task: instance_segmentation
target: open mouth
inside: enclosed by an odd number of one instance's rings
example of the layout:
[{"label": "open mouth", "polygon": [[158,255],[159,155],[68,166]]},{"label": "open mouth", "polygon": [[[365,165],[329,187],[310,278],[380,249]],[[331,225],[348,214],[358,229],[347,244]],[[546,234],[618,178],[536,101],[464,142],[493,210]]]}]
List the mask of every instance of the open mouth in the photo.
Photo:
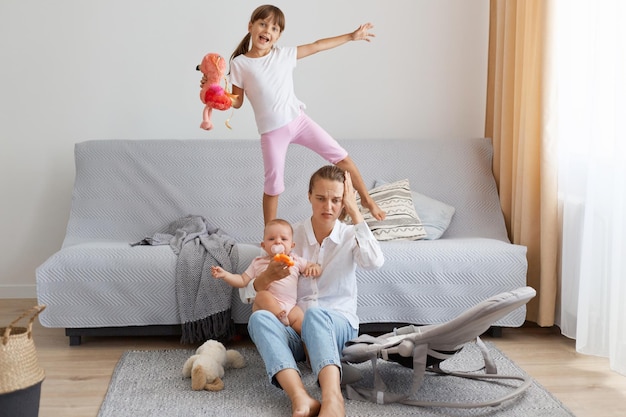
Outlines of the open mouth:
[{"label": "open mouth", "polygon": [[263,35],[259,36],[260,41],[264,43],[269,43],[270,41],[270,39],[266,36]]}]

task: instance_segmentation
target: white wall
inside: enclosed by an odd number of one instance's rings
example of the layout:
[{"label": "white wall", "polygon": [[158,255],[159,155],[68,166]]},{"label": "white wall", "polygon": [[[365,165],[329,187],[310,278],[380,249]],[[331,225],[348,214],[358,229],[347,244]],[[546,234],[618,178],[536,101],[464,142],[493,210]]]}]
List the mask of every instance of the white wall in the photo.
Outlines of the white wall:
[{"label": "white wall", "polygon": [[[228,131],[222,123],[231,113],[214,112],[215,130],[206,132],[199,129],[202,107],[198,97],[200,75],[194,68],[206,52],[218,52],[228,57],[246,32],[249,15],[261,1],[159,0],[0,0],[0,195],[2,211],[0,218],[0,298],[35,297],[35,268],[61,247],[66,225],[74,176],[73,145],[79,141],[106,138],[121,139],[258,138],[249,104],[235,113],[231,123],[235,129]],[[296,91],[313,118],[337,138],[376,138],[471,137],[484,136],[489,0],[319,0],[306,2],[281,0],[274,3],[284,11],[288,22],[280,43],[291,46],[354,30],[362,22],[373,21],[377,35],[372,43],[352,43],[300,61],[296,73]]]}]

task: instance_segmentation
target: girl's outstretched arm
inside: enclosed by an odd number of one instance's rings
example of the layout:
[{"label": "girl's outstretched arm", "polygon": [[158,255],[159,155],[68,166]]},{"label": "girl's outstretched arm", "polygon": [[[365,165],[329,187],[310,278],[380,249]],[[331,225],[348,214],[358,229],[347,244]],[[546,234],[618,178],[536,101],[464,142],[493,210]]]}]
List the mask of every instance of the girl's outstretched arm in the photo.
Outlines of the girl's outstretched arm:
[{"label": "girl's outstretched arm", "polygon": [[321,39],[309,44],[301,45],[297,47],[297,58],[299,59],[304,58],[313,54],[340,46],[350,41],[363,40],[369,42],[371,37],[375,36],[374,34],[369,32],[374,26],[370,23],[366,23],[361,25],[353,32],[334,37]]}]

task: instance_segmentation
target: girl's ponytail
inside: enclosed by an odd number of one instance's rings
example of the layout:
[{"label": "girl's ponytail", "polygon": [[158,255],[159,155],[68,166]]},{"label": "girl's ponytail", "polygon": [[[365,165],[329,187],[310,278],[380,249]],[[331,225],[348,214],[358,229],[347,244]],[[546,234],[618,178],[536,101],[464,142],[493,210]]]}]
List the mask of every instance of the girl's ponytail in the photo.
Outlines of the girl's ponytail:
[{"label": "girl's ponytail", "polygon": [[230,57],[230,61],[231,61],[236,57],[243,54],[247,53],[249,51],[251,35],[250,33],[247,33],[245,37],[244,37]]}]

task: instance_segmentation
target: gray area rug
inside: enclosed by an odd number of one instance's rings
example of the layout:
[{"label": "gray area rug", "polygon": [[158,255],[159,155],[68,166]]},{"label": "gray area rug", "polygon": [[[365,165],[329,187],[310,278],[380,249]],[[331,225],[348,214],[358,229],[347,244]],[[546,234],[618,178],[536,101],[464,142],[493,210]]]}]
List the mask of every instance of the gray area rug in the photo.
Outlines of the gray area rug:
[{"label": "gray area rug", "polygon": [[[224,378],[225,389],[218,392],[192,391],[190,379],[183,379],[181,371],[183,362],[195,352],[189,349],[143,351],[129,351],[124,353],[116,367],[107,393],[97,417],[153,416],[170,417],[216,416],[223,417],[275,417],[291,415],[290,403],[283,391],[271,385],[266,376],[262,360],[254,348],[238,348],[249,363],[244,369],[228,369]],[[426,408],[395,404],[378,405],[374,403],[346,400],[347,416],[367,417],[402,416],[551,416],[574,416],[571,412],[534,380],[530,387],[523,394],[496,407],[459,409],[451,408]],[[520,382],[483,382],[431,374],[427,374],[421,387],[414,399],[436,401],[468,401],[481,402],[508,392]],[[379,370],[391,391],[403,393],[410,389],[412,380],[412,370],[393,363],[379,361]],[[441,364],[443,369],[458,371],[475,371],[482,367],[482,357],[476,345],[470,342],[459,354]],[[491,343],[486,342],[499,374],[514,375],[526,374]],[[306,365],[302,364],[300,368],[303,375],[303,382],[313,397],[320,399],[320,390],[314,377]],[[372,386],[371,362],[359,365],[364,375],[363,385]]]}]

